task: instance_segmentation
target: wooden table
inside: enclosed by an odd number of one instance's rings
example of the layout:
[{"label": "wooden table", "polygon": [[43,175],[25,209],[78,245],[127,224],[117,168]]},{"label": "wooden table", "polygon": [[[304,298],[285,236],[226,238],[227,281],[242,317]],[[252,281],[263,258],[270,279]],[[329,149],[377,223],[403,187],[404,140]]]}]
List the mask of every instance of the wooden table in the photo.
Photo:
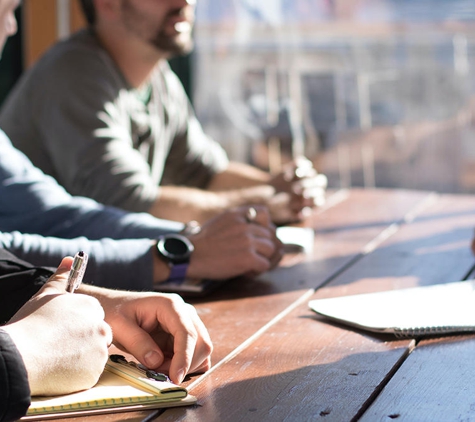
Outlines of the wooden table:
[{"label": "wooden table", "polygon": [[[475,335],[443,337],[430,340],[407,339],[398,340],[391,336],[375,335],[327,322],[310,311],[307,304],[310,299],[378,291],[462,280],[470,276],[475,262],[469,246],[475,229],[475,196],[438,195],[434,193],[393,190],[353,190],[336,192],[329,197],[327,207],[316,212],[305,224],[315,229],[315,247],[312,257],[301,254],[286,256],[279,268],[254,280],[233,280],[205,299],[193,301],[214,342],[213,368],[205,374],[191,377],[187,384],[192,394],[198,397],[199,406],[164,410],[153,420],[160,421],[389,421],[455,421],[475,420]],[[90,421],[141,420],[152,412],[147,411],[86,418]]]}]

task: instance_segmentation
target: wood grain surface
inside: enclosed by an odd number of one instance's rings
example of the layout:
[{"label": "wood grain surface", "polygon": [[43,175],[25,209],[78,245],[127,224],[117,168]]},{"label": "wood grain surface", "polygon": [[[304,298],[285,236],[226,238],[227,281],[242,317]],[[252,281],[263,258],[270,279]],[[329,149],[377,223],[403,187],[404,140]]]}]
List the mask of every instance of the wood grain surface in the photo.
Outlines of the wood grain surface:
[{"label": "wood grain surface", "polygon": [[[315,229],[315,247],[312,255],[296,254],[286,256],[278,268],[255,279],[237,279],[228,282],[207,297],[192,301],[209,330],[214,343],[213,368],[205,374],[192,376],[184,383],[198,399],[198,406],[168,409],[153,419],[159,421],[271,421],[430,420],[475,420],[474,389],[470,384],[475,369],[465,368],[474,352],[475,336],[440,338],[417,343],[417,339],[398,340],[391,336],[375,335],[326,321],[309,310],[307,300],[455,281],[465,278],[473,268],[474,259],[469,247],[475,225],[475,197],[392,190],[351,190],[332,193],[327,208],[316,211],[303,225]],[[140,421],[151,411],[115,414],[99,419],[109,421]],[[74,418],[93,422],[98,417]],[[450,419],[451,414],[461,418]]]}]

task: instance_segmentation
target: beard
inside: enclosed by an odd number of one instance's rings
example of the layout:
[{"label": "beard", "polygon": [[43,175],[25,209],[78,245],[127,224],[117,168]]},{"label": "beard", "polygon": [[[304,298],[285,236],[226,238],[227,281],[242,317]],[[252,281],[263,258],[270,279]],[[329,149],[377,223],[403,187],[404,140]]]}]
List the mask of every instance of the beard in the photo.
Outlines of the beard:
[{"label": "beard", "polygon": [[191,52],[194,46],[193,40],[190,33],[184,33],[178,34],[172,37],[166,34],[160,30],[155,36],[149,39],[149,43],[159,50],[171,56],[185,55]]},{"label": "beard", "polygon": [[183,55],[189,53],[193,49],[194,45],[191,33],[191,26],[189,31],[177,32],[173,35],[167,34],[164,27],[167,21],[183,13],[181,9],[171,10],[164,19],[162,25],[158,27],[151,22],[149,17],[145,16],[138,10],[127,0],[122,0],[122,6],[124,13],[124,24],[129,30],[137,35],[161,52],[168,56],[179,55]]}]

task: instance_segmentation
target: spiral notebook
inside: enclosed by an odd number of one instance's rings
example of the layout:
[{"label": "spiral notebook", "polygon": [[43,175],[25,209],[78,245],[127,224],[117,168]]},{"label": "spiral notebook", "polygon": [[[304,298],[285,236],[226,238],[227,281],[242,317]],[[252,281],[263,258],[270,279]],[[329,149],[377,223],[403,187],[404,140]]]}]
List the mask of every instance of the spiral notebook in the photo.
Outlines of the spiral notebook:
[{"label": "spiral notebook", "polygon": [[196,403],[196,398],[188,394],[186,388],[171,383],[165,375],[150,371],[140,365],[127,361],[122,355],[112,355],[122,358],[118,361],[109,360],[97,384],[90,389],[71,394],[52,397],[32,397],[32,402],[25,417],[20,420],[40,420],[74,416],[93,415],[108,413],[190,405]]},{"label": "spiral notebook", "polygon": [[442,334],[470,332],[475,332],[475,280],[459,282],[357,295],[313,300],[309,302],[310,308],[318,314],[337,322],[361,329],[379,333],[390,333],[400,337],[431,336]]}]

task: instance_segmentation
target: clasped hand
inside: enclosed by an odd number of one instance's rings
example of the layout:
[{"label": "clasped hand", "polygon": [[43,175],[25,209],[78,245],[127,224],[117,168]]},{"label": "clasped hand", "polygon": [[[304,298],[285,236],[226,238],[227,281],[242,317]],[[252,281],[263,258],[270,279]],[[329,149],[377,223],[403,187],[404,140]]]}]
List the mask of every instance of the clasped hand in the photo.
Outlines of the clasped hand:
[{"label": "clasped hand", "polygon": [[273,221],[279,224],[295,222],[302,220],[305,216],[306,210],[324,205],[325,201],[325,194],[328,181],[326,176],[317,172],[310,161],[304,158],[300,158],[287,164],[281,173],[272,178],[270,185],[274,188],[276,193],[267,202]]}]

